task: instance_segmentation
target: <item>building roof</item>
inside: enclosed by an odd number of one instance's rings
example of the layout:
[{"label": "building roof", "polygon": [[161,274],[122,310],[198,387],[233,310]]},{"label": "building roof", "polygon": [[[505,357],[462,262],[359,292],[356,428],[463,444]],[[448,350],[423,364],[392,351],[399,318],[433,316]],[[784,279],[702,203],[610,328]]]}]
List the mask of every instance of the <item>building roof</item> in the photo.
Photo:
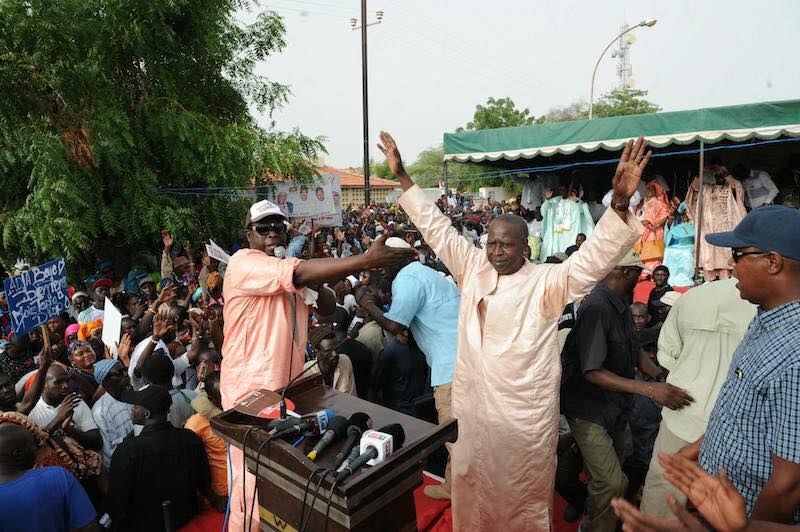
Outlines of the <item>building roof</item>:
[{"label": "building roof", "polygon": [[[318,174],[339,174],[341,188],[364,188],[364,175],[355,173],[346,170],[328,166],[324,166],[317,169]],[[396,188],[400,187],[400,183],[395,181],[370,176],[370,188]]]},{"label": "building roof", "polygon": [[512,161],[540,156],[548,157],[558,154],[567,155],[579,152],[591,153],[597,150],[618,151],[631,137],[644,136],[649,146],[661,148],[675,144],[684,145],[703,140],[707,145],[726,140],[737,142],[800,136],[800,100],[789,100],[683,111],[657,113],[494,129],[444,134],[444,161],[473,162]]}]

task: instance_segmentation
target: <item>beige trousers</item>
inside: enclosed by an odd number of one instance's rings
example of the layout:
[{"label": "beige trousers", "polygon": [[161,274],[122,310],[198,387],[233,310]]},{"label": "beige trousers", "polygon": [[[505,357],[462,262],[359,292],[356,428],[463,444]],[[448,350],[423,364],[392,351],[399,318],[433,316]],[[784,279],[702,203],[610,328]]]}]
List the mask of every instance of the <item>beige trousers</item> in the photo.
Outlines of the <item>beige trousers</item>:
[{"label": "beige trousers", "polygon": [[[452,417],[451,383],[440,385],[434,389],[434,398],[439,424],[442,424],[451,419]],[[445,443],[448,453],[448,458],[445,473],[445,482],[440,486],[449,493],[451,488],[451,460],[450,456],[452,443]]]},{"label": "beige trousers", "polygon": [[683,440],[669,431],[663,419],[654,446],[653,454],[645,482],[641,504],[641,508],[644,513],[649,514],[665,519],[677,520],[667,505],[666,498],[667,494],[672,494],[680,506],[685,505],[687,497],[675,487],[664,479],[664,470],[658,460],[658,453],[672,454],[691,443]]}]

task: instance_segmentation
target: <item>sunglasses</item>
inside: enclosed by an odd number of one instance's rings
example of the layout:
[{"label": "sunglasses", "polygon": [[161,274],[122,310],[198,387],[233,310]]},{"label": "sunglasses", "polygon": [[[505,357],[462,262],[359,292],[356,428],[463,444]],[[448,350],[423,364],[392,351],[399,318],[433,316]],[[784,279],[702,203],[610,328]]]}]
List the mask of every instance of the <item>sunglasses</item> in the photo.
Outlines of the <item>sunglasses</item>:
[{"label": "sunglasses", "polygon": [[765,255],[771,252],[765,251],[755,251],[745,252],[736,249],[732,249],[732,256],[734,263],[738,263],[741,258],[745,256],[752,255]]},{"label": "sunglasses", "polygon": [[281,234],[285,233],[287,229],[286,225],[282,222],[269,222],[265,223],[254,224],[252,227],[259,235],[265,236],[272,232],[277,234]]}]

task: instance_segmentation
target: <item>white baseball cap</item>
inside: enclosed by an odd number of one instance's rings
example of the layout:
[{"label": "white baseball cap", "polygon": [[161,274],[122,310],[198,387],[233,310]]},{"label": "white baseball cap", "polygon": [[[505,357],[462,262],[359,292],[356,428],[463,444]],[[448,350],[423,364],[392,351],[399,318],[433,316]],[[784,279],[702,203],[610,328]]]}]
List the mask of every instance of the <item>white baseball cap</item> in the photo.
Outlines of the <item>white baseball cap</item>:
[{"label": "white baseball cap", "polygon": [[286,219],[286,216],[277,205],[267,200],[262,200],[252,205],[248,211],[245,224],[246,226],[271,216],[277,216]]},{"label": "white baseball cap", "polygon": [[411,246],[404,240],[400,238],[396,237],[391,237],[386,240],[385,245],[389,247],[396,248],[407,249],[411,249]]}]

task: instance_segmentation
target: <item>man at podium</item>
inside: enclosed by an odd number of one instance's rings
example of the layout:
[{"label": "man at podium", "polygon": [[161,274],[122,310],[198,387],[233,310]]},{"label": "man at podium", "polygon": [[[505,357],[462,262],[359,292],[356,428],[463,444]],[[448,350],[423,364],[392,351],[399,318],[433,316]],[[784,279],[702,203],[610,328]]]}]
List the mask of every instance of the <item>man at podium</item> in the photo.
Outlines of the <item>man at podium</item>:
[{"label": "man at podium", "polygon": [[[249,249],[241,249],[232,256],[225,274],[224,287],[224,343],[222,347],[221,386],[222,405],[226,411],[254,391],[260,389],[279,390],[303,370],[310,304],[316,306],[320,315],[330,314],[335,308],[335,295],[331,289],[320,286],[325,282],[340,280],[353,273],[398,265],[406,262],[413,250],[386,247],[381,240],[377,241],[366,254],[338,259],[314,259],[305,261],[294,258],[277,258],[275,250],[286,245],[287,218],[278,206],[263,199],[248,209],[244,227]],[[232,478],[229,529],[241,530],[245,522],[242,483],[242,451],[231,447]],[[255,478],[247,473],[244,493],[251,498],[255,488]],[[259,530],[258,512],[253,512],[253,529]]]}]

